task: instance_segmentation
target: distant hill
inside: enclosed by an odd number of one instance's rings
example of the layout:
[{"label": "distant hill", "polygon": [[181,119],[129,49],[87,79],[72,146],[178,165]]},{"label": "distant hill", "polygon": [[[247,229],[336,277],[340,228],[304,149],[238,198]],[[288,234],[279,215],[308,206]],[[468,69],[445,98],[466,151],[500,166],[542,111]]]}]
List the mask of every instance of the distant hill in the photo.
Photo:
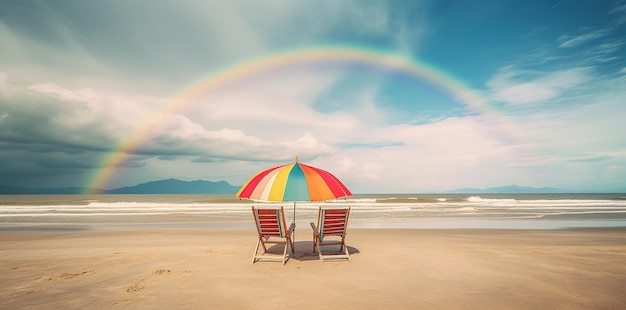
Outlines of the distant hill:
[{"label": "distant hill", "polygon": [[581,192],[563,189],[547,187],[536,188],[534,187],[527,187],[513,184],[515,185],[485,188],[484,189],[470,188],[463,188],[457,189],[447,192],[450,193],[458,193],[477,194],[481,193],[488,194],[506,194],[529,193],[568,193]]},{"label": "distant hill", "polygon": [[0,194],[82,194],[88,192],[95,192],[105,194],[234,194],[238,191],[239,187],[230,185],[227,181],[220,181],[216,182],[199,180],[195,181],[183,181],[175,179],[168,179],[139,184],[134,186],[107,190],[97,189],[94,190],[83,187],[45,188],[32,188],[8,186],[4,186],[0,185]]},{"label": "distant hill", "polygon": [[121,188],[103,191],[103,193],[112,194],[235,194],[239,188],[231,185],[225,181],[214,182],[201,180],[191,181],[183,181],[175,179],[168,179],[166,180],[154,181],[140,184],[135,186]]}]

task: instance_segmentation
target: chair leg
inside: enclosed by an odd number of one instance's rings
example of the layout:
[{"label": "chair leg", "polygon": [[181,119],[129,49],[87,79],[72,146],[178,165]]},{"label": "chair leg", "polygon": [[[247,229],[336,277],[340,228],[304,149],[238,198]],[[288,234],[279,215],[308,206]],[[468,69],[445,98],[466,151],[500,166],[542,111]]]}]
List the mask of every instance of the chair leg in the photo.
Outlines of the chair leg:
[{"label": "chair leg", "polygon": [[260,243],[261,243],[261,239],[259,238],[257,242],[257,244],[255,250],[253,254],[253,263],[252,261],[253,265],[256,261],[258,251]]},{"label": "chair leg", "polygon": [[321,240],[317,239],[317,243],[318,253],[319,258],[323,263],[323,257],[322,250],[321,246],[320,241]]},{"label": "chair leg", "polygon": [[290,244],[291,248],[291,252],[292,256],[295,256],[294,241],[291,239],[289,239],[288,242]]},{"label": "chair leg", "polygon": [[283,264],[284,266],[286,262],[287,252],[289,246],[289,242],[288,241],[286,242],[285,243],[283,257]]}]

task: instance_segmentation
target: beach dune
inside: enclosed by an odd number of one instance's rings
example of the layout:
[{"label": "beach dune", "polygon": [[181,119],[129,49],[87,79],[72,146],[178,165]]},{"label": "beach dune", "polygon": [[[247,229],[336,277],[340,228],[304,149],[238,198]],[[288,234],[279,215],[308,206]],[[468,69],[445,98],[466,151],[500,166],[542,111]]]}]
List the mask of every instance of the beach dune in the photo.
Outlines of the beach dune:
[{"label": "beach dune", "polygon": [[138,229],[120,231],[87,229],[42,231],[28,230],[0,231],[0,309],[48,308],[66,308],[227,309],[416,309],[567,309],[578,308],[625,309],[626,303],[626,229],[547,230],[395,230],[351,229],[347,241],[353,261],[320,262],[313,250],[308,230],[297,229],[296,255],[285,264],[271,262],[251,263],[257,232],[246,229]]}]

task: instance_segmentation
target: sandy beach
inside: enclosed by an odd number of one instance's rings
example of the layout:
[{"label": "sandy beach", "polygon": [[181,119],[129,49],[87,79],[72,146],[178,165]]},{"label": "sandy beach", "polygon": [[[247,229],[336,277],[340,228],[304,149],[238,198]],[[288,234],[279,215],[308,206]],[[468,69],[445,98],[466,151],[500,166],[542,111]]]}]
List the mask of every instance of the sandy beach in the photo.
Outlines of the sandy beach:
[{"label": "sandy beach", "polygon": [[250,263],[256,240],[256,231],[247,229],[174,229],[82,230],[0,231],[0,309],[104,308],[155,309],[364,309],[622,309],[626,308],[626,229],[546,230],[394,230],[352,229],[347,239],[353,262],[320,262],[313,253],[310,232],[301,227],[297,231],[296,255],[284,265],[272,262]]}]

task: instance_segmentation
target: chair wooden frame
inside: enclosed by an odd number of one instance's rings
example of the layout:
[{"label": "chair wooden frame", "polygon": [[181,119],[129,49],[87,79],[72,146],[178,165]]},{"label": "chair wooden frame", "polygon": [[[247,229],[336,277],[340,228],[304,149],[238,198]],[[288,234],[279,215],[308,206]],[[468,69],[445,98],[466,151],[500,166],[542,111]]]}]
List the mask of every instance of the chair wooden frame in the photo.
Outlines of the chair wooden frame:
[{"label": "chair wooden frame", "polygon": [[[287,230],[283,207],[277,208],[256,208],[252,205],[252,209],[258,234],[258,239],[253,258],[253,264],[258,261],[262,260],[273,261],[282,261],[283,265],[287,262],[287,252],[290,247],[291,249],[291,257],[294,257],[294,245],[292,235],[295,228],[295,223],[292,223]],[[282,258],[275,256],[267,255],[268,244],[284,244],[284,250]],[[259,248],[261,245],[263,249],[263,253],[259,254]]]},{"label": "chair wooden frame", "polygon": [[[348,221],[350,213],[350,207],[337,208],[337,207],[328,208],[319,207],[317,225],[312,222],[310,223],[313,230],[313,252],[315,253],[316,248],[318,249],[319,257],[322,262],[326,259],[345,259],[351,261],[347,247],[345,242],[345,238],[347,233]],[[322,246],[327,246],[330,245],[340,245],[340,250],[343,254],[324,255],[322,251]]]}]

